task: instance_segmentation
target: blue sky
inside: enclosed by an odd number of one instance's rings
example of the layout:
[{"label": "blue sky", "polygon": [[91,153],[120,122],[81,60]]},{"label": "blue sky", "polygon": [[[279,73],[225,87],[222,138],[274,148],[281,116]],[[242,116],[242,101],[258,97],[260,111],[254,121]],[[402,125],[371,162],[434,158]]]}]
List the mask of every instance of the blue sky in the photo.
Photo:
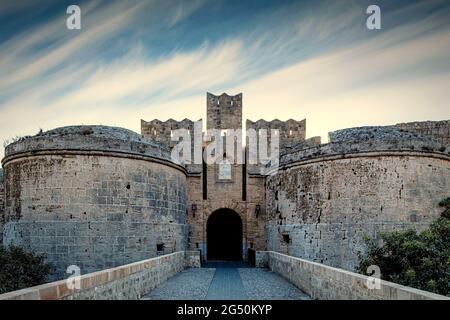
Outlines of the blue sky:
[{"label": "blue sky", "polygon": [[[326,136],[329,131],[352,126],[390,124],[409,121],[449,119],[450,57],[450,1],[429,0],[425,1],[344,1],[209,1],[203,0],[181,1],[100,1],[0,0],[0,140],[4,141],[17,135],[34,134],[41,128],[45,130],[69,124],[100,124],[122,126],[139,132],[140,119],[205,119],[205,92],[244,94],[244,119],[307,119],[307,136]],[[382,30],[366,29],[366,8],[371,4],[380,5],[382,15]],[[82,30],[66,29],[66,7],[74,3],[81,7]]]}]

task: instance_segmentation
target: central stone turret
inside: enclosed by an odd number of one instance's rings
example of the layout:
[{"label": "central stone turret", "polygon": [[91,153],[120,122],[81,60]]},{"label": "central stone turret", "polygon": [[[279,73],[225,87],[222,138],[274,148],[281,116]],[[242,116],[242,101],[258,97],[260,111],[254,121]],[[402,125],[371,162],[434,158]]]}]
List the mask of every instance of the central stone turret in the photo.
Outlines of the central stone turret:
[{"label": "central stone turret", "polygon": [[224,93],[219,96],[216,96],[210,93],[207,93],[207,129],[219,129],[223,130],[230,129],[242,129],[242,93],[232,96],[228,95]]}]

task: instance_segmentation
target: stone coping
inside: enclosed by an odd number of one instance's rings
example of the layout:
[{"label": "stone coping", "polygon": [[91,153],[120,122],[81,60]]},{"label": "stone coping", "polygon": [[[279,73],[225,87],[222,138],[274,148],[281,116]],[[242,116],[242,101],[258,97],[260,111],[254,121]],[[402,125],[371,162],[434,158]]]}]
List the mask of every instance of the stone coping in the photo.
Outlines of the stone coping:
[{"label": "stone coping", "polygon": [[450,157],[450,145],[441,142],[426,136],[420,135],[413,132],[407,132],[395,126],[387,126],[383,127],[358,127],[339,130],[329,133],[330,141],[329,143],[308,147],[305,148],[301,143],[292,148],[281,151],[280,160],[281,165],[286,165],[295,162],[317,158],[321,158],[331,156],[375,152],[385,152],[404,151],[430,153],[440,154]]},{"label": "stone coping", "polygon": [[40,156],[59,156],[70,155],[93,156],[100,156],[116,158],[124,158],[137,160],[148,161],[172,167],[182,172],[187,176],[187,171],[185,167],[177,164],[167,159],[153,156],[149,155],[144,155],[130,152],[103,150],[85,150],[59,149],[61,150],[53,149],[48,150],[30,151],[25,152],[21,152],[7,156],[2,159],[1,163],[3,167],[8,163],[14,161],[18,159],[28,158]]},{"label": "stone coping", "polygon": [[84,151],[88,150],[95,151],[111,151],[151,156],[157,158],[165,159],[170,161],[170,151],[162,145],[154,141],[148,139],[130,130],[122,128],[96,125],[88,125],[84,126],[70,126],[58,128],[45,132],[41,132],[36,135],[23,137],[5,147],[5,157],[21,153],[34,152],[45,150],[79,150]]},{"label": "stone coping", "polygon": [[[358,158],[371,158],[376,157],[403,156],[420,157],[440,159],[450,161],[450,154],[439,152],[416,151],[410,150],[378,150],[376,151],[365,151],[342,153],[328,154],[316,153],[318,154],[313,153],[308,156],[304,157],[297,154],[289,154],[285,155],[279,167],[268,172],[266,175],[272,175],[277,173],[277,171],[299,166],[320,162]],[[315,149],[315,147],[301,151],[312,151],[309,149]]]},{"label": "stone coping", "polygon": [[[395,299],[402,300],[412,299],[429,300],[450,300],[450,297],[448,297],[383,280],[380,280],[381,290],[374,289],[370,290],[364,285],[370,277],[365,275],[334,267],[329,266],[315,262],[292,256],[287,255],[273,251],[258,251],[257,258],[260,258],[259,265],[266,265],[271,266],[271,258],[283,262],[293,262],[300,265],[305,272],[303,279],[308,278],[311,283],[298,284],[292,277],[293,265],[289,267],[289,271],[281,275],[287,278],[301,289],[314,298],[319,298],[316,296],[319,290],[316,286],[321,283],[330,282],[335,282],[339,285],[345,285],[352,290],[356,292],[360,291],[362,296],[369,295],[373,292],[372,299],[382,299],[391,300]],[[313,278],[317,278],[317,281],[313,281]],[[295,270],[297,274],[300,270]],[[310,273],[310,277],[305,273]]]},{"label": "stone coping", "polygon": [[397,141],[401,140],[408,141],[415,139],[424,139],[429,140],[430,137],[420,136],[416,133],[403,130],[395,126],[361,126],[359,127],[354,127],[341,129],[331,132],[328,134],[330,142],[334,142],[363,141]]},{"label": "stone coping", "polygon": [[86,274],[81,276],[80,283],[81,289],[71,289],[67,287],[67,280],[65,279],[32,287],[6,293],[0,295],[0,300],[57,300],[62,299],[75,293],[78,291],[84,290],[100,286],[112,281],[124,278],[130,275],[146,269],[152,268],[165,263],[175,258],[185,258],[188,252],[182,251],[177,252],[136,262],[117,267]]}]

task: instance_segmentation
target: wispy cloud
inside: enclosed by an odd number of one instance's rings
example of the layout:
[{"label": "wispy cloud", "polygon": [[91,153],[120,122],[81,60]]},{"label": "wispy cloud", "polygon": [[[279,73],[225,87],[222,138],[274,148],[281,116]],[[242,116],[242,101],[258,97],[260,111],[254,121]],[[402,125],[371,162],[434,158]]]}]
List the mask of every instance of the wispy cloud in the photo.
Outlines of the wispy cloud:
[{"label": "wispy cloud", "polygon": [[[79,32],[74,36],[69,39],[63,36],[64,41],[56,41],[56,45],[52,46],[41,54],[30,61],[27,56],[19,61],[23,63],[17,67],[17,62],[7,69],[11,69],[14,65],[17,69],[7,75],[0,78],[0,92],[4,92],[17,84],[30,79],[31,81],[40,76],[50,69],[64,62],[68,62],[82,50],[89,46],[96,45],[97,40],[104,40],[130,23],[133,16],[143,5],[143,3],[137,3],[131,6],[124,7],[123,2],[121,6],[114,5],[106,10],[101,12],[101,16],[95,15],[84,23],[88,24],[91,23],[93,27],[87,28],[87,32]],[[43,29],[37,32],[39,34],[29,36],[28,39],[24,39],[24,44],[19,43],[13,50],[16,55],[20,54],[20,51],[30,51],[31,47],[37,44],[37,41],[50,41],[55,42],[55,38],[62,38],[58,31],[63,30],[67,33],[60,21],[63,19],[57,19],[59,23],[53,22]],[[0,49],[4,53],[11,49],[12,44],[6,43]],[[88,6],[86,17],[90,11]],[[12,56],[8,54],[6,60]]]},{"label": "wispy cloud", "polygon": [[169,27],[173,27],[175,25],[179,22],[188,17],[192,14],[202,6],[205,5],[205,0],[192,0],[188,2],[181,2],[175,5],[176,8],[174,12],[168,16],[167,20],[168,24]]},{"label": "wispy cloud", "polygon": [[[350,1],[337,5],[335,1],[313,2],[303,5],[287,4],[273,10],[262,11],[240,18],[243,24],[226,32],[225,20],[213,21],[204,13],[220,11],[221,7],[211,9],[212,3],[203,1],[183,2],[138,1],[131,3],[94,1],[82,6],[83,27],[82,31],[68,31],[64,26],[65,15],[55,17],[15,36],[0,45],[0,139],[6,139],[16,134],[34,134],[40,127],[47,129],[63,125],[83,123],[117,125],[139,131],[139,118],[204,118],[206,91],[217,92],[244,93],[244,111],[248,118],[307,119],[307,134],[326,136],[328,131],[354,125],[396,123],[401,121],[449,118],[445,89],[450,83],[450,35],[449,10],[442,1],[427,1],[388,10],[383,14],[386,30],[370,32],[365,28],[365,8],[361,1]],[[181,39],[179,44],[170,42],[173,38]],[[224,31],[217,35],[216,29]]]}]

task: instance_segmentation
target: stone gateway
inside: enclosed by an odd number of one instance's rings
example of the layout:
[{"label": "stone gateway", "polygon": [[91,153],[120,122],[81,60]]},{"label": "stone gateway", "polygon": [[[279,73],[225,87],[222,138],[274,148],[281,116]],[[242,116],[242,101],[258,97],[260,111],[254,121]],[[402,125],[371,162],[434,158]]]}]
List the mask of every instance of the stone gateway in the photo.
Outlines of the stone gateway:
[{"label": "stone gateway", "polygon": [[[246,129],[277,131],[280,151],[279,167],[262,174],[261,164],[248,163],[248,137],[243,137],[244,163],[229,162],[225,151],[222,163],[178,165],[169,155],[178,141],[172,141],[173,130],[185,129],[193,135],[195,123],[189,119],[160,121],[156,119],[148,122],[141,119],[141,135],[126,129],[96,125],[63,127],[22,138],[7,146],[0,173],[0,226],[3,245],[18,245],[37,253],[44,253],[53,266],[54,279],[67,277],[66,268],[75,264],[85,273],[125,264],[183,250],[200,252],[202,260],[253,260],[257,251],[272,251],[351,270],[356,266],[358,253],[364,250],[363,236],[377,237],[380,232],[407,228],[424,229],[439,213],[438,202],[450,195],[450,120],[404,123],[390,126],[343,129],[329,134],[329,143],[322,144],[319,136],[306,139],[306,120],[246,121]],[[206,97],[207,112],[206,129],[229,130],[242,129],[242,94],[217,96],[208,93]],[[209,142],[203,142],[202,149],[207,148]]]}]

